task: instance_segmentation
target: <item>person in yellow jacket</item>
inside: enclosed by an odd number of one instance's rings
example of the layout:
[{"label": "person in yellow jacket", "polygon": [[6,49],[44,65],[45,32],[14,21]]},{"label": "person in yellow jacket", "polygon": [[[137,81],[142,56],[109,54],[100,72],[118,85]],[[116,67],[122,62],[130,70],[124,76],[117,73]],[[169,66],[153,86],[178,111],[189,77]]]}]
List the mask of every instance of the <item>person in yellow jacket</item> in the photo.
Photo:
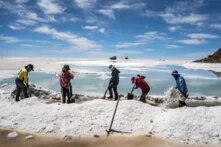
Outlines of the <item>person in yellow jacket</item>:
[{"label": "person in yellow jacket", "polygon": [[20,100],[19,99],[21,91],[23,91],[24,97],[27,98],[29,97],[28,94],[27,90],[29,86],[28,79],[29,81],[28,77],[28,73],[32,71],[34,71],[34,66],[32,64],[28,64],[28,65],[22,68],[17,75],[15,82],[16,84],[17,91],[16,98],[16,102]]}]

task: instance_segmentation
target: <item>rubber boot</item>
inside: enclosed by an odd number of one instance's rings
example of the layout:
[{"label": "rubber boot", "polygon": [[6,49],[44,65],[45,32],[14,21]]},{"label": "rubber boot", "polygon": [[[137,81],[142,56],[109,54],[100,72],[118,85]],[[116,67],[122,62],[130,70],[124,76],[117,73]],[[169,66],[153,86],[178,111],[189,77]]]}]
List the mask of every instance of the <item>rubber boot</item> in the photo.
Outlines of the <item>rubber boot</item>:
[{"label": "rubber boot", "polygon": [[64,98],[63,98],[62,101],[64,104],[66,99]]},{"label": "rubber boot", "polygon": [[179,107],[181,107],[186,106],[186,105],[185,101],[180,101],[179,99]]}]

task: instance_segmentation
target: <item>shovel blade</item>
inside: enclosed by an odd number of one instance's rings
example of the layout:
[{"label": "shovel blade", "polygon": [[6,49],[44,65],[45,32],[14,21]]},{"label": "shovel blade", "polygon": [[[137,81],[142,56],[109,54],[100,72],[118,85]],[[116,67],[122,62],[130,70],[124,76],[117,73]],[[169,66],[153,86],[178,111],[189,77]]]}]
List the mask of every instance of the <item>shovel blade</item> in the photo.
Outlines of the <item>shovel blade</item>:
[{"label": "shovel blade", "polygon": [[134,99],[134,95],[130,93],[128,93],[128,100],[130,100]]}]

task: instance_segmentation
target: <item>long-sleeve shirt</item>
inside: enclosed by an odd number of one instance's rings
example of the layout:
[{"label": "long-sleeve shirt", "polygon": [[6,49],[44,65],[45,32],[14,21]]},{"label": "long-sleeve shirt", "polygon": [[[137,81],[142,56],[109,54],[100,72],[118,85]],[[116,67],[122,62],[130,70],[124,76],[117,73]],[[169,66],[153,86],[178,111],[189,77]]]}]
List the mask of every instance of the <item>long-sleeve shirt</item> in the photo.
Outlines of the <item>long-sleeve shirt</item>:
[{"label": "long-sleeve shirt", "polygon": [[137,88],[139,87],[142,91],[144,93],[148,93],[150,90],[150,88],[148,84],[144,79],[145,78],[139,77],[137,77],[131,82],[134,83]]},{"label": "long-sleeve shirt", "polygon": [[21,69],[17,75],[17,78],[23,81],[26,86],[28,85],[28,72],[26,68],[25,67]]},{"label": "long-sleeve shirt", "polygon": [[119,70],[115,68],[112,72],[111,75],[112,76],[110,80],[110,83],[117,84],[119,83],[119,75],[120,71]]},{"label": "long-sleeve shirt", "polygon": [[70,81],[70,80],[74,78],[74,75],[71,73],[67,71],[68,72],[62,72],[60,76],[60,83],[61,87],[63,87],[67,88]]},{"label": "long-sleeve shirt", "polygon": [[185,80],[182,76],[179,75],[177,79],[176,77],[176,87],[182,94],[186,94],[188,91],[187,86]]}]

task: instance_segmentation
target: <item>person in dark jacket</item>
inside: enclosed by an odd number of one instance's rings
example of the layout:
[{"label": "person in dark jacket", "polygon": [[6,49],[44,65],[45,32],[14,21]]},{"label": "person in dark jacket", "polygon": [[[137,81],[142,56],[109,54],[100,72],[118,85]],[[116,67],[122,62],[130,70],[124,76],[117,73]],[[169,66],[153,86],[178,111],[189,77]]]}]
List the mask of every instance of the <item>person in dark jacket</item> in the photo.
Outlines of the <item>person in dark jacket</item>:
[{"label": "person in dark jacket", "polygon": [[32,71],[34,71],[34,66],[32,64],[28,64],[28,65],[22,68],[17,75],[17,76],[15,80],[17,91],[16,95],[16,99],[15,99],[17,103],[19,100],[19,99],[21,91],[23,92],[25,98],[28,98],[29,96],[27,90],[28,92],[29,82],[28,73]]},{"label": "person in dark jacket", "polygon": [[145,76],[137,75],[136,77],[132,77],[131,80],[135,87],[134,87],[135,89],[140,88],[142,92],[141,96],[140,97],[140,101],[146,103],[146,97],[150,90],[150,88],[148,84],[144,79],[145,79]]},{"label": "person in dark jacket", "polygon": [[60,76],[60,82],[62,97],[62,102],[65,103],[66,103],[66,97],[68,97],[67,102],[68,103],[70,103],[70,100],[72,95],[71,82],[70,82],[72,78],[73,80],[74,76],[70,71],[70,69],[69,65],[64,65],[63,69],[62,67],[62,72]]},{"label": "person in dark jacket", "polygon": [[176,83],[176,87],[174,88],[178,89],[181,94],[181,96],[179,100],[179,107],[186,106],[185,100],[188,98],[188,91],[186,83],[184,78],[179,74],[177,70],[174,70],[172,73],[172,75],[175,79]]},{"label": "person in dark jacket", "polygon": [[119,83],[119,74],[120,72],[115,66],[111,65],[110,64],[109,68],[112,72],[111,74],[111,78],[109,82],[109,86],[108,88],[110,96],[108,97],[109,99],[113,98],[113,92],[111,91],[114,91],[115,100],[118,100],[118,94],[117,87]]}]

